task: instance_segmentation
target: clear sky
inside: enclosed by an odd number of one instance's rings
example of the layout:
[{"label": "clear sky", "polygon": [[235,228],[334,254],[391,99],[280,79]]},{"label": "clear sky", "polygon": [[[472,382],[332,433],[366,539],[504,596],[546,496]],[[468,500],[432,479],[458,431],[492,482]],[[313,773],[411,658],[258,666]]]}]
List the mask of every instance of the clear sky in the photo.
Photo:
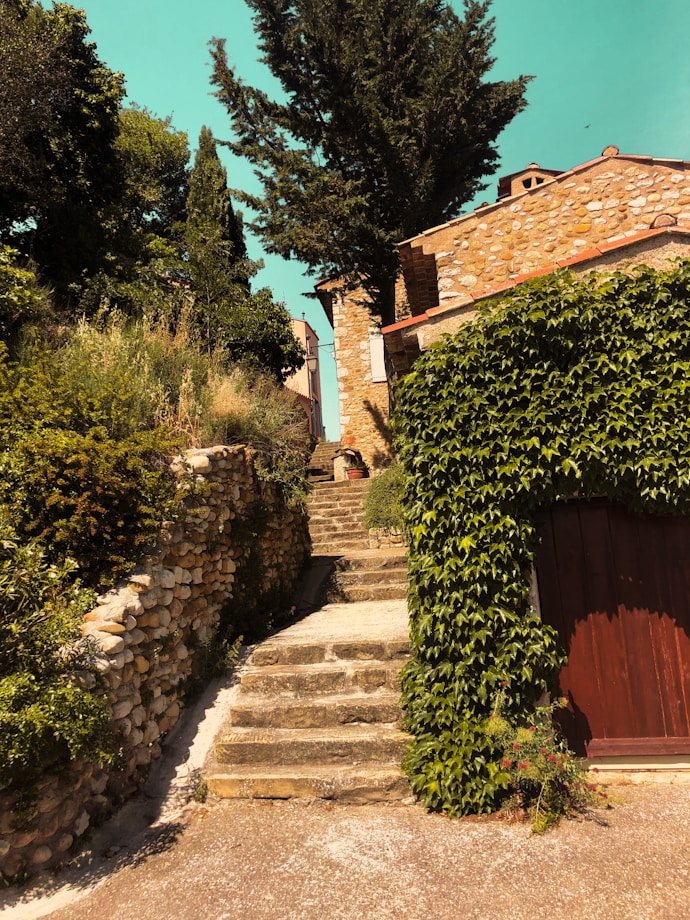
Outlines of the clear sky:
[{"label": "clear sky", "polygon": [[[535,75],[528,91],[528,105],[498,140],[502,166],[475,203],[496,198],[496,179],[536,161],[544,168],[564,170],[598,156],[607,145],[615,144],[622,152],[690,160],[690,55],[687,50],[690,22],[690,0],[493,0],[496,31],[494,79],[509,79],[521,73]],[[113,69],[125,73],[128,98],[162,117],[170,115],[175,128],[187,132],[192,150],[205,123],[219,140],[230,138],[229,117],[211,93],[208,43],[212,36],[226,38],[230,62],[245,81],[269,91],[277,84],[258,60],[250,13],[242,0],[74,0],[74,5],[84,8],[101,58]],[[324,346],[333,341],[331,329],[317,301],[302,296],[314,286],[298,264],[263,254],[257,241],[248,240],[251,255],[267,263],[255,283],[271,287],[295,317],[306,316]],[[324,418],[328,438],[338,438],[337,386],[330,347],[321,348]],[[229,186],[257,190],[250,165],[221,152],[229,172]],[[452,0],[459,12],[462,0]]]}]

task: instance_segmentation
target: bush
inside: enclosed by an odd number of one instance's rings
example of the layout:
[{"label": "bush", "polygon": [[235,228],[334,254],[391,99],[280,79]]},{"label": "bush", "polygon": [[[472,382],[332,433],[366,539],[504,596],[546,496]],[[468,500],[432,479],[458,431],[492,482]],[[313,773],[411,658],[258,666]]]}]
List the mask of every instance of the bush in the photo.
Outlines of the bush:
[{"label": "bush", "polygon": [[29,270],[18,267],[17,262],[19,255],[17,251],[5,245],[0,244],[0,341],[6,342],[17,334],[25,323],[39,321],[50,314],[49,300],[45,291],[40,288],[34,274]]},{"label": "bush", "polygon": [[503,714],[505,699],[504,691],[498,691],[492,715],[485,725],[486,733],[503,752],[501,765],[505,774],[507,791],[512,795],[512,800],[508,800],[507,807],[513,806],[529,817],[534,833],[542,833],[559,822],[562,817],[586,814],[591,808],[605,804],[606,795],[587,779],[586,771],[556,730],[553,720],[554,711],[567,706],[567,700],[560,699],[547,706],[537,707],[529,719],[508,721]]},{"label": "bush", "polygon": [[74,581],[75,564],[68,561],[58,566],[49,562],[41,545],[34,541],[22,542],[6,521],[0,518],[0,642],[3,652],[0,662],[0,786],[28,787],[45,766],[84,756],[108,757],[109,739],[107,729],[109,714],[103,699],[70,681],[75,668],[87,667],[86,649],[80,640],[82,616],[94,604],[94,593]]},{"label": "bush", "polygon": [[[119,402],[109,414],[114,420],[125,416],[130,430],[163,426],[187,448],[215,444],[250,444],[260,452],[258,471],[263,478],[279,483],[288,501],[303,502],[307,489],[305,474],[308,458],[309,437],[308,424],[294,394],[279,385],[270,377],[244,367],[228,368],[228,356],[222,347],[208,348],[201,340],[194,324],[191,309],[186,309],[172,326],[167,318],[130,320],[118,315],[110,315],[95,323],[81,323],[63,351],[63,359],[88,386],[89,393],[102,388],[108,393],[122,393]],[[123,368],[130,384],[124,387]],[[102,406],[106,397],[99,396]]]},{"label": "bush", "polygon": [[403,487],[402,470],[398,463],[393,463],[372,480],[366,495],[364,504],[363,525],[369,529],[380,529],[392,531],[401,531],[404,527],[402,511],[402,491]]},{"label": "bush", "polygon": [[299,503],[306,493],[305,470],[308,457],[308,422],[293,396],[268,379],[238,369],[228,375],[225,353],[202,346],[183,312],[173,327],[168,319],[131,321],[115,314],[70,330],[48,330],[54,339],[28,335],[15,363],[10,361],[6,347],[0,345],[0,643],[4,653],[0,665],[0,785],[29,785],[43,766],[58,769],[82,755],[108,758],[107,709],[104,701],[73,680],[73,672],[91,666],[79,633],[82,617],[94,601],[95,592],[132,566],[144,548],[159,536],[162,521],[180,516],[188,490],[180,490],[167,462],[181,447],[220,443],[252,443],[261,454],[256,466],[263,479],[278,482],[287,498]]}]

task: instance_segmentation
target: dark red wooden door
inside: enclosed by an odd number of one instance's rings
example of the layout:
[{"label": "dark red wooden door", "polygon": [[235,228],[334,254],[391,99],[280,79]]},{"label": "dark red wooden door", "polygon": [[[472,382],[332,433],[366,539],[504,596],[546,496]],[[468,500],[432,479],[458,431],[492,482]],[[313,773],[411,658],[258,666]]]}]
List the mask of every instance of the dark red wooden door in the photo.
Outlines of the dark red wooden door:
[{"label": "dark red wooden door", "polygon": [[690,754],[690,519],[672,516],[633,517],[622,508],[604,501],[574,502],[557,504],[545,511],[537,570],[542,619],[556,628],[570,661],[560,674],[561,693],[570,701],[568,710],[561,723],[572,749],[589,757],[637,754]]}]

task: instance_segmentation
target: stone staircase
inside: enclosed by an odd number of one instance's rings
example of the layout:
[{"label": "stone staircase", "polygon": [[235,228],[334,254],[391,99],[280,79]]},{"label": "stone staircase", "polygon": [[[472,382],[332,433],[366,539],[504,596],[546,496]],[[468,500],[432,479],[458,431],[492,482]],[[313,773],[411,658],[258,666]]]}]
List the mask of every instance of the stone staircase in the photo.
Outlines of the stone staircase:
[{"label": "stone staircase", "polygon": [[409,654],[405,549],[370,549],[368,533],[362,527],[362,508],[369,480],[316,483],[308,505],[314,554],[312,571],[331,572],[326,591],[327,605],[252,649],[237,670],[238,683],[232,688],[225,721],[203,773],[210,792],[226,797],[274,798],[309,797],[328,798],[350,803],[398,800],[410,795],[408,783],[400,768],[408,738],[401,729],[399,702],[400,671]]},{"label": "stone staircase", "polygon": [[341,442],[335,442],[319,441],[316,445],[309,462],[307,477],[310,482],[327,481],[332,481],[334,477],[333,457],[341,447]]},{"label": "stone staircase", "polygon": [[405,598],[407,594],[407,577],[406,550],[402,547],[383,549],[371,549],[368,531],[362,525],[363,506],[370,480],[362,480],[316,483],[309,500],[310,529],[314,562],[330,559],[332,571],[326,597],[329,602],[353,602]]},{"label": "stone staircase", "polygon": [[256,647],[240,670],[240,681],[232,691],[224,728],[216,739],[212,760],[206,763],[205,779],[210,792],[226,797],[274,798],[309,797],[329,798],[354,804],[401,799],[410,793],[408,784],[400,769],[408,738],[400,729],[399,672],[409,654],[406,604],[398,604],[329,605]]}]

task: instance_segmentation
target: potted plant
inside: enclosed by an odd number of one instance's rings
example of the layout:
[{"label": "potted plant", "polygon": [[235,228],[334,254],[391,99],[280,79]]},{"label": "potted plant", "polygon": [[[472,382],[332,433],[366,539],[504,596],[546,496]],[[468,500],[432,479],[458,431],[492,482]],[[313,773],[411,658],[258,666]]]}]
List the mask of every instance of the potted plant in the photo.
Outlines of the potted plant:
[{"label": "potted plant", "polygon": [[346,463],[345,471],[348,479],[353,480],[365,478],[368,472],[367,467],[359,451],[349,447],[342,450],[342,455],[345,459]]}]

